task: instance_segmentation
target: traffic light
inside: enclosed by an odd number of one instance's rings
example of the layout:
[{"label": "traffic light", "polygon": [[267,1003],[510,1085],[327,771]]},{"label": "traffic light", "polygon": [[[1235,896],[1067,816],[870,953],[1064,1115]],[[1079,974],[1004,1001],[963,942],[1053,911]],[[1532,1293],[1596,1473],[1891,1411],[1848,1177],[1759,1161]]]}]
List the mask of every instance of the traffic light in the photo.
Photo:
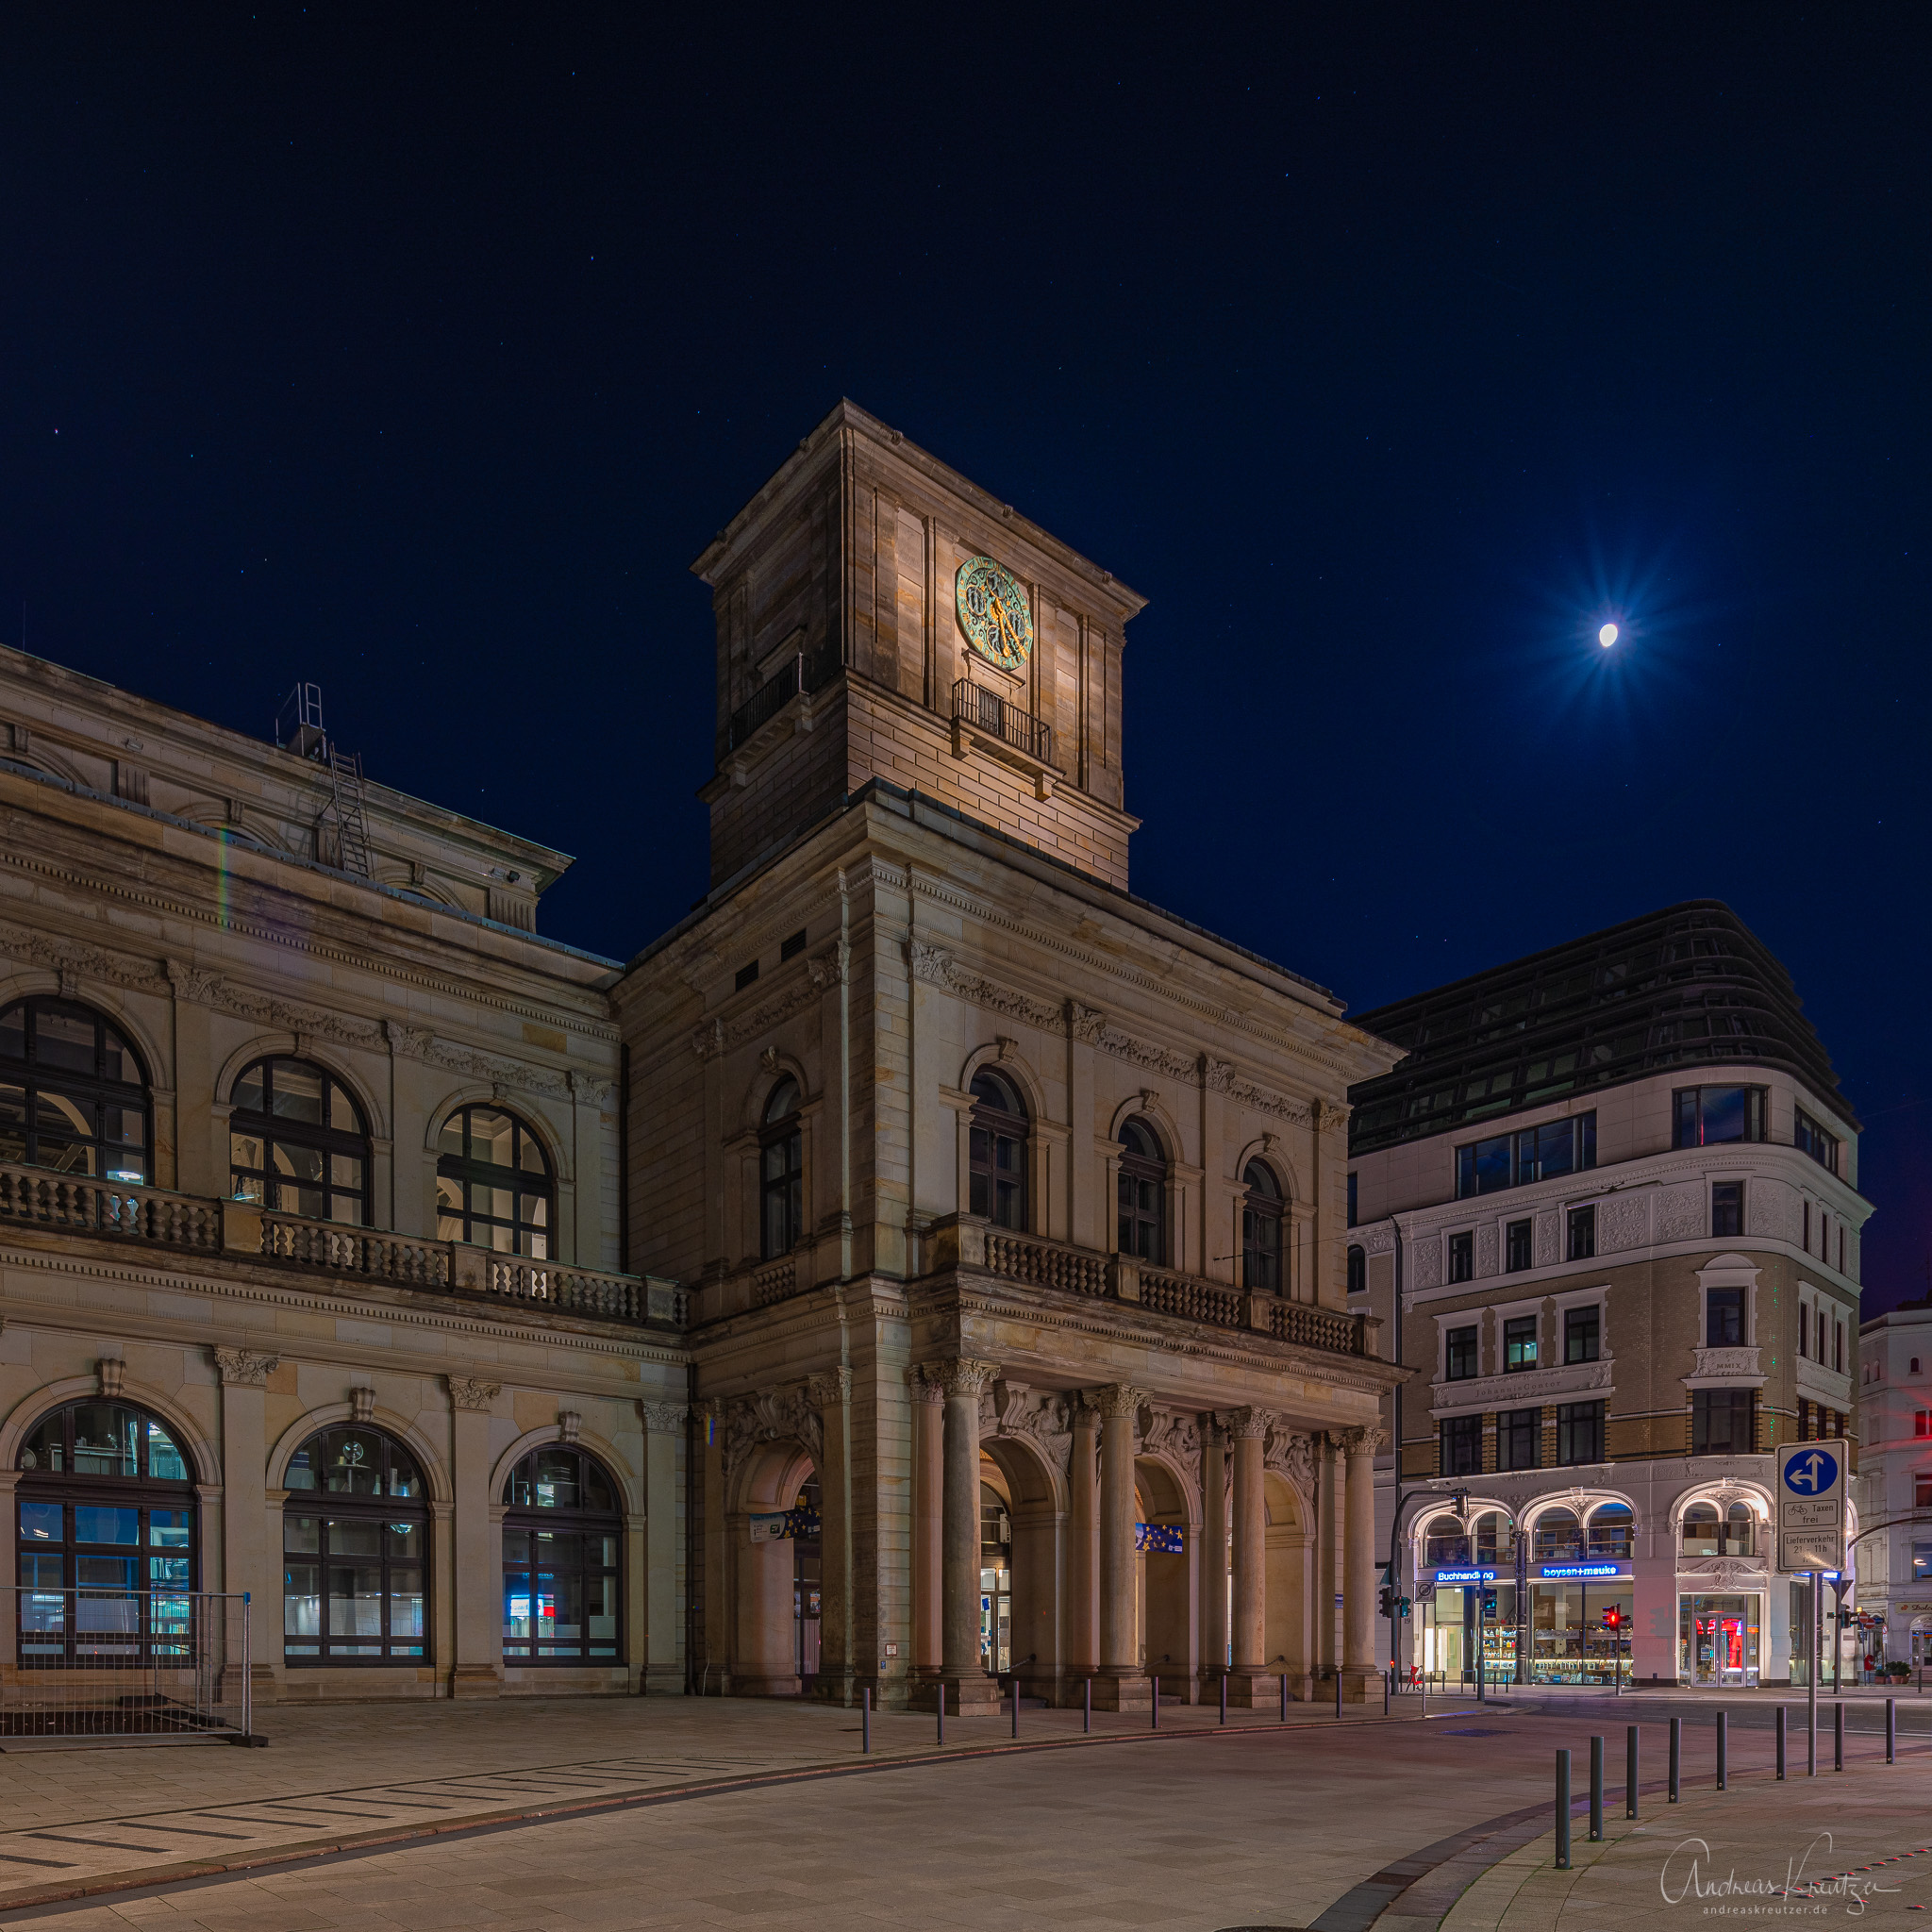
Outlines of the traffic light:
[{"label": "traffic light", "polygon": [[1411,1598],[1405,1596],[1399,1600],[1399,1616],[1404,1619],[1410,1618],[1412,1610]]},{"label": "traffic light", "polygon": [[1603,1625],[1606,1629],[1614,1633],[1620,1630],[1624,1623],[1623,1613],[1619,1607],[1612,1606],[1603,1611]]},{"label": "traffic light", "polygon": [[1459,1489],[1453,1493],[1452,1507],[1456,1515],[1466,1524],[1469,1516],[1470,1493],[1467,1489]]},{"label": "traffic light", "polygon": [[1379,1593],[1379,1615],[1385,1618],[1392,1618],[1395,1614],[1395,1593],[1391,1588],[1384,1586]]}]

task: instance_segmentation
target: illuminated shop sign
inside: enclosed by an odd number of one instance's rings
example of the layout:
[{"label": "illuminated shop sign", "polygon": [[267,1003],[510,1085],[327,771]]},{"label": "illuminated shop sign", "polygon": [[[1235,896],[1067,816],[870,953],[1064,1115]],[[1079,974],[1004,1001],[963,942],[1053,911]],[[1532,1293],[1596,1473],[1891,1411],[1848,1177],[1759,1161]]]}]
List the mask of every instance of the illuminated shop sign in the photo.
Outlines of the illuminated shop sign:
[{"label": "illuminated shop sign", "polygon": [[1433,1580],[1437,1586],[1469,1585],[1490,1585],[1496,1580],[1497,1573],[1494,1569],[1439,1569],[1434,1574]]},{"label": "illuminated shop sign", "polygon": [[1613,1562],[1595,1564],[1543,1565],[1539,1567],[1538,1574],[1541,1578],[1554,1580],[1611,1579],[1629,1574]]}]

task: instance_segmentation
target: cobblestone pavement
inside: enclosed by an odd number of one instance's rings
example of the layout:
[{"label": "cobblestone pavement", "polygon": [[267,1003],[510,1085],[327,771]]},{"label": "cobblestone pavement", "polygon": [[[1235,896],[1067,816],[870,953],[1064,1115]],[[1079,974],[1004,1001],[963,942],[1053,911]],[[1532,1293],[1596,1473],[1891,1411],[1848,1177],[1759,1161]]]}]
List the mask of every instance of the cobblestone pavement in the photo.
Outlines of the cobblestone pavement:
[{"label": "cobblestone pavement", "polygon": [[[1089,1744],[1076,1713],[1024,1710],[1017,1752],[1006,1719],[949,1720],[946,1753],[935,1747],[931,1716],[874,1717],[873,1757],[860,1757],[858,1713],[803,1705],[677,1699],[273,1710],[269,1750],[212,1746],[12,1752],[0,1757],[0,1925],[224,1927],[657,1926],[1169,1926],[1203,1932],[1236,1926],[1404,1927],[1584,1923],[1642,1913],[1658,1924],[1712,1902],[1663,1905],[1657,1868],[1692,1823],[1738,1870],[1836,1812],[1856,1814],[1824,1861],[1835,1871],[1882,1854],[1932,1793],[1932,1710],[1904,1713],[1902,1762],[1884,1766],[1877,1707],[1853,1712],[1846,1774],[1781,1787],[1767,1784],[1773,1739],[1742,1703],[1730,1700],[1732,1791],[1710,1795],[1713,1730],[1707,1705],[1664,1697],[1444,1704],[1336,1721],[1296,1707],[1290,1727],[1246,1718],[1217,1734],[1212,1708],[1166,1707],[1158,1736],[1141,1720],[1098,1717]],[[1647,1797],[1643,1832],[1589,1847],[1578,1817],[1576,1872],[1547,1874],[1552,1750],[1570,1746],[1585,1790],[1590,1732],[1607,1736],[1612,1783],[1621,1788],[1624,1723],[1644,1723],[1645,1778],[1664,1773],[1661,1714],[1686,1717],[1684,1807]],[[1907,1891],[1874,1901],[1867,1916],[1932,1897],[1932,1854],[1893,1868]]]}]

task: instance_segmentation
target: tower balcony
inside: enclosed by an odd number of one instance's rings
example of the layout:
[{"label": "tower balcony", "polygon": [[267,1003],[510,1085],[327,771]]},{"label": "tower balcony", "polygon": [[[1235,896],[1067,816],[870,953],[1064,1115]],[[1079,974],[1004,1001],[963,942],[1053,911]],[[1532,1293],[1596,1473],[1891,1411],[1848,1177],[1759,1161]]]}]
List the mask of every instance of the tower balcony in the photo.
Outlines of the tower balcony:
[{"label": "tower balcony", "polygon": [[976,748],[1026,774],[1033,781],[1037,799],[1051,797],[1055,781],[1061,775],[1053,761],[1053,728],[991,689],[964,677],[953,684],[952,755],[963,760]]}]

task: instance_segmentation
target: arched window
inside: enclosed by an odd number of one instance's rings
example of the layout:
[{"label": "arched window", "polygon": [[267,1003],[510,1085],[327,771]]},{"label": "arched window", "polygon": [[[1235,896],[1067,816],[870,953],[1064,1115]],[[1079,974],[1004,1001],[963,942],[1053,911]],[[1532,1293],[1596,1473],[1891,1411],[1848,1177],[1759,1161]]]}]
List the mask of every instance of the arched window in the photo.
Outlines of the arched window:
[{"label": "arched window", "polygon": [[1118,1249],[1121,1254],[1164,1266],[1167,1260],[1165,1220],[1167,1167],[1159,1141],[1146,1121],[1135,1116],[1122,1124],[1117,1191],[1118,1212]]},{"label": "arched window", "polygon": [[1587,1528],[1588,1556],[1592,1560],[1628,1561],[1631,1557],[1634,1515],[1629,1506],[1618,1503],[1607,1503],[1594,1509],[1589,1517]]},{"label": "arched window", "polygon": [[789,1074],[778,1080],[767,1101],[760,1139],[760,1253],[766,1259],[788,1254],[804,1233],[804,1214],[801,1110],[802,1097],[797,1081]]},{"label": "arched window", "polygon": [[36,997],[13,1003],[0,1013],[0,1160],[45,1167],[71,1174],[142,1185],[150,1179],[150,1113],[144,1072],[131,1046],[113,1026],[88,1008],[57,998]]},{"label": "arched window", "polygon": [[974,1102],[970,1122],[970,1212],[1003,1227],[1023,1230],[1027,1226],[1025,1172],[1028,1120],[1023,1096],[1005,1076],[989,1069],[974,1074],[970,1090]]},{"label": "arched window", "polygon": [[284,1478],[285,1661],[302,1664],[424,1662],[429,1657],[425,1588],[428,1567],[429,1513],[423,1478],[408,1452],[384,1433],[365,1424],[327,1428],[309,1438],[294,1452]]},{"label": "arched window", "polygon": [[1461,1520],[1453,1514],[1443,1514],[1431,1519],[1427,1525],[1424,1541],[1424,1560],[1426,1567],[1463,1567],[1469,1565],[1471,1543],[1469,1530]]},{"label": "arched window", "polygon": [[1283,1200],[1281,1188],[1272,1169],[1260,1160],[1248,1162],[1242,1177],[1247,1191],[1242,1209],[1242,1285],[1250,1291],[1278,1293],[1282,1289]]},{"label": "arched window", "polygon": [[288,1213],[366,1225],[370,1147],[358,1107],[341,1083],[317,1065],[291,1058],[274,1058],[254,1062],[237,1078],[231,1098],[231,1179],[233,1198]]},{"label": "arched window", "polygon": [[1366,1292],[1366,1252],[1359,1244],[1350,1244],[1346,1254],[1346,1277],[1347,1292],[1352,1295]]},{"label": "arched window", "polygon": [[621,1661],[621,1561],[623,1524],[617,1488],[596,1460],[575,1447],[559,1444],[535,1449],[516,1463],[504,1491],[504,1658],[507,1663],[559,1664]]},{"label": "arched window", "polygon": [[1558,1507],[1547,1510],[1537,1519],[1534,1528],[1532,1556],[1537,1562],[1559,1562],[1581,1561],[1584,1551],[1582,1528],[1576,1514],[1569,1508]]},{"label": "arched window", "polygon": [[438,1167],[438,1239],[456,1241],[536,1258],[549,1258],[554,1224],[555,1187],[546,1157],[535,1135],[512,1115],[490,1107],[473,1105],[452,1114],[440,1134]]},{"label": "arched window", "polygon": [[131,1405],[90,1400],[58,1409],[41,1420],[21,1451],[16,1496],[20,1663],[48,1668],[75,1663],[172,1664],[189,1657],[191,1593],[198,1587],[197,1503],[186,1457],[162,1423]]},{"label": "arched window", "polygon": [[1682,1549],[1684,1556],[1752,1556],[1755,1548],[1755,1518],[1747,1504],[1734,1501],[1722,1509],[1711,1502],[1697,1502],[1687,1507],[1682,1520]]}]

